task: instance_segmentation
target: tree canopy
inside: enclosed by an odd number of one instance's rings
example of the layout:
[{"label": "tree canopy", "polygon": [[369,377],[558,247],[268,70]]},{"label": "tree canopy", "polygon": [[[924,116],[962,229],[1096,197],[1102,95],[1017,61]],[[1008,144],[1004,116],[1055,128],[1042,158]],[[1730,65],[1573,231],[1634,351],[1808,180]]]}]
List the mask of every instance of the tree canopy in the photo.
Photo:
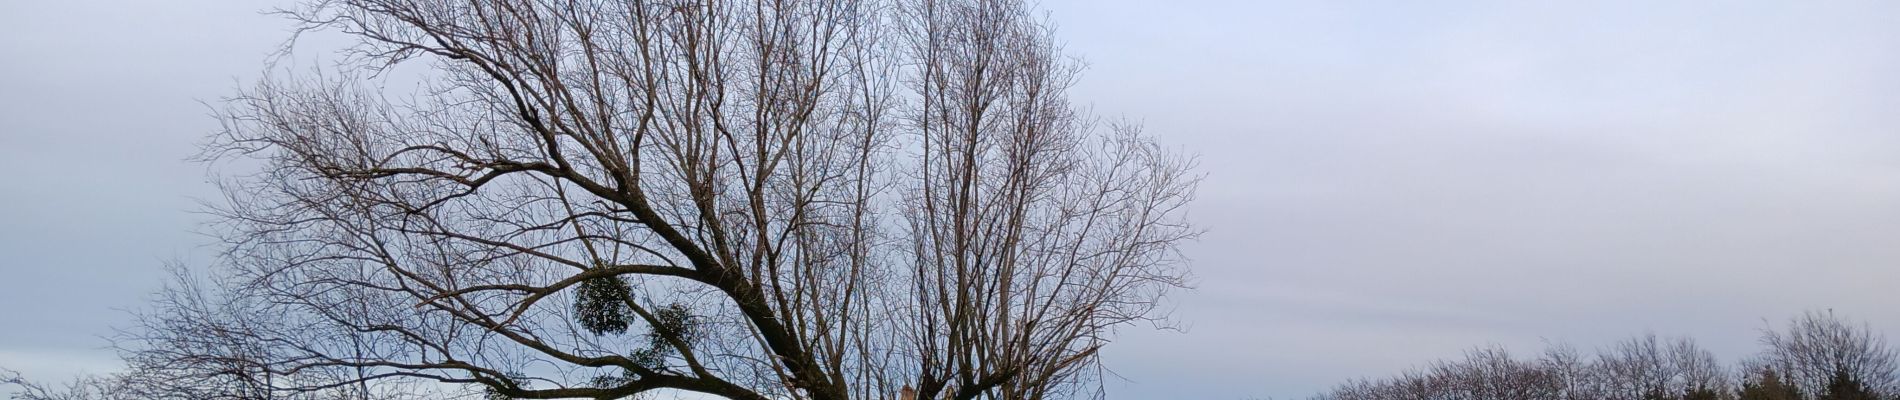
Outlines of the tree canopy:
[{"label": "tree canopy", "polygon": [[[1099,352],[1119,326],[1158,318],[1157,303],[1188,274],[1176,246],[1198,232],[1182,215],[1198,181],[1192,160],[1156,144],[1131,123],[1106,123],[1072,105],[1065,94],[1082,68],[1062,51],[1041,14],[1020,0],[830,0],[588,1],[312,0],[283,13],[307,32],[336,32],[354,41],[336,66],[266,79],[225,102],[203,159],[228,168],[214,216],[224,255],[212,266],[190,268],[121,343],[134,368],[115,383],[151,398],[623,398],[667,389],[749,400],[893,398],[904,386],[926,399],[1038,399],[1099,396]],[[419,77],[413,91],[380,80],[397,73]]]}]

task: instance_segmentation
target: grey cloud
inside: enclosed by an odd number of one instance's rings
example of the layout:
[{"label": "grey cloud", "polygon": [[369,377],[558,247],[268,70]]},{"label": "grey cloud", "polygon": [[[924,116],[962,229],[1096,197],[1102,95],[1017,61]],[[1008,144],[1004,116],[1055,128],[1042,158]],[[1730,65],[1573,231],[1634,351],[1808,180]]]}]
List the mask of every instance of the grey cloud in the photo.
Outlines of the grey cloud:
[{"label": "grey cloud", "polygon": [[[1348,378],[1382,375],[1491,342],[1527,352],[1552,339],[1590,347],[1643,331],[1695,337],[1727,359],[1749,354],[1757,328],[1805,309],[1830,308],[1900,333],[1891,286],[1900,279],[1900,170],[1900,25],[1900,5],[1884,2],[1775,3],[1763,2],[1430,2],[1076,1],[1047,1],[1070,49],[1092,62],[1074,96],[1103,115],[1136,117],[1166,142],[1200,153],[1208,177],[1193,212],[1210,232],[1191,248],[1200,290],[1178,296],[1176,318],[1185,333],[1129,329],[1108,355],[1112,368],[1130,381],[1115,384],[1115,398],[1296,398]],[[23,172],[0,176],[1,303],[0,321],[33,329],[0,329],[0,363],[53,373],[98,368],[89,361],[58,362],[49,353],[107,360],[98,338],[159,283],[159,260],[199,252],[190,197],[206,195],[201,168],[181,161],[213,124],[196,101],[214,99],[260,71],[265,53],[287,35],[280,21],[255,13],[262,3],[222,2],[0,3],[0,168]]]}]

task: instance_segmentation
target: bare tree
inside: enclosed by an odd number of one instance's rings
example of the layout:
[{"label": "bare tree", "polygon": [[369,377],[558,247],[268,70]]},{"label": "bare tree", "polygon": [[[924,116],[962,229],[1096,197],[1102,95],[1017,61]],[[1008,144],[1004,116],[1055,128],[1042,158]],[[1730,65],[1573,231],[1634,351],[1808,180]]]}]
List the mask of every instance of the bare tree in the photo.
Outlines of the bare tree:
[{"label": "bare tree", "polygon": [[1550,344],[1538,359],[1518,360],[1500,347],[1486,347],[1467,352],[1461,360],[1435,362],[1424,370],[1408,372],[1392,379],[1351,381],[1315,398],[1321,400],[1582,400],[1720,399],[1731,394],[1726,372],[1709,352],[1686,338],[1663,340],[1652,334],[1625,339],[1598,351],[1595,357],[1586,359],[1573,347],[1560,343]]},{"label": "bare tree", "polygon": [[1330,392],[1314,398],[1318,400],[1482,400],[1505,399],[1564,399],[1566,382],[1559,380],[1565,376],[1552,368],[1553,364],[1541,361],[1534,362],[1515,359],[1504,348],[1492,346],[1470,350],[1459,360],[1434,362],[1424,369],[1405,373],[1396,378],[1375,381],[1361,380],[1342,385]]},{"label": "bare tree", "polygon": [[52,385],[26,380],[18,374],[0,368],[0,385],[15,384],[22,390],[13,397],[19,400],[324,400],[368,399],[387,400],[439,398],[445,391],[407,385],[348,383],[360,381],[367,369],[317,369],[291,374],[273,374],[268,363],[296,344],[273,342],[273,335],[291,328],[294,321],[274,313],[261,312],[257,299],[230,291],[228,287],[188,275],[182,266],[173,265],[173,279],[145,311],[137,314],[135,324],[111,336],[125,366],[120,372],[81,376],[63,384]]},{"label": "bare tree", "polygon": [[[281,395],[400,399],[404,388],[438,388],[434,396],[613,399],[672,389],[750,400],[891,398],[909,384],[919,399],[1098,397],[1098,352],[1118,326],[1158,317],[1155,306],[1187,273],[1175,246],[1197,233],[1181,215],[1197,182],[1189,160],[1158,147],[1130,124],[1097,124],[1064,96],[1080,68],[1062,55],[1047,25],[1019,0],[552,1],[314,0],[285,13],[309,30],[336,30],[358,40],[339,67],[316,77],[266,80],[228,102],[205,160],[262,167],[222,182],[226,201],[214,211],[226,251],[215,271],[218,290],[175,289],[134,337],[185,346],[136,353],[138,360],[214,386]],[[403,96],[366,83],[403,70],[421,76],[421,92]]]},{"label": "bare tree", "polygon": [[1866,325],[1854,325],[1828,312],[1811,311],[1791,319],[1784,330],[1764,329],[1760,342],[1766,347],[1756,361],[1757,366],[1779,372],[1780,378],[1803,393],[1819,395],[1829,392],[1831,386],[1845,379],[1863,385],[1867,391],[1881,398],[1900,397],[1900,360],[1885,338]]},{"label": "bare tree", "polygon": [[1624,399],[1673,398],[1692,393],[1725,391],[1728,384],[1726,380],[1728,373],[1708,350],[1702,348],[1689,338],[1661,339],[1652,333],[1621,341],[1602,351],[1595,362],[1597,395],[1607,398]]},{"label": "bare tree", "polygon": [[1350,381],[1314,398],[1320,400],[1419,400],[1484,399],[1642,400],[1659,399],[1707,400],[1900,399],[1900,360],[1885,338],[1866,325],[1854,325],[1828,312],[1808,312],[1791,319],[1785,330],[1765,329],[1761,336],[1762,353],[1730,369],[1719,362],[1713,353],[1688,338],[1663,339],[1651,334],[1629,338],[1598,350],[1595,357],[1585,360],[1575,349],[1561,343],[1548,346],[1540,359],[1529,361],[1514,360],[1503,349],[1489,348],[1468,352],[1463,360],[1433,363],[1429,369],[1407,372],[1390,379]]},{"label": "bare tree", "polygon": [[0,387],[12,385],[16,391],[10,398],[16,400],[113,400],[125,398],[115,396],[117,385],[110,378],[95,376],[82,376],[64,385],[54,386],[27,380],[17,372],[0,368]]},{"label": "bare tree", "polygon": [[1666,353],[1676,375],[1671,381],[1671,395],[1683,395],[1685,399],[1693,399],[1699,397],[1717,397],[1728,394],[1734,385],[1729,379],[1732,374],[1730,370],[1719,362],[1713,353],[1697,344],[1691,338],[1680,337],[1671,341]]},{"label": "bare tree", "polygon": [[1634,400],[1667,394],[1671,378],[1675,375],[1674,366],[1668,362],[1662,342],[1653,333],[1620,341],[1600,351],[1596,361],[1599,382],[1604,394],[1609,398]]}]

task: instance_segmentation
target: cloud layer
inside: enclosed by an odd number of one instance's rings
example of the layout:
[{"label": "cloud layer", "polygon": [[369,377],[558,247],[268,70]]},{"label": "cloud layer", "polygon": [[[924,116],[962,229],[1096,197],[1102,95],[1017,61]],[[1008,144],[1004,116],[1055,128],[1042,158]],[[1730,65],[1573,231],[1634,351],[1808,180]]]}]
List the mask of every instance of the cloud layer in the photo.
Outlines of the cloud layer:
[{"label": "cloud layer", "polygon": [[[1201,290],[1177,297],[1178,333],[1131,329],[1109,354],[1112,367],[1130,382],[1115,383],[1114,399],[1299,397],[1346,378],[1383,375],[1488,342],[1529,350],[1550,339],[1592,346],[1640,332],[1694,336],[1726,358],[1747,356],[1757,328],[1805,309],[1830,308],[1900,333],[1894,289],[1900,278],[1900,181],[1900,5],[1887,2],[1769,3],[1621,2],[1420,2],[1090,1],[1045,2],[1072,50],[1093,65],[1074,95],[1103,115],[1137,117],[1164,141],[1200,154],[1207,179],[1194,212],[1210,233],[1191,249]],[[209,195],[200,167],[182,161],[214,123],[197,100],[213,100],[258,73],[261,59],[289,32],[250,1],[98,4],[11,2],[0,4],[0,164],[0,217],[1,321],[31,329],[0,329],[0,364],[51,374],[98,368],[103,335],[160,282],[159,260],[200,255],[190,197]]]}]

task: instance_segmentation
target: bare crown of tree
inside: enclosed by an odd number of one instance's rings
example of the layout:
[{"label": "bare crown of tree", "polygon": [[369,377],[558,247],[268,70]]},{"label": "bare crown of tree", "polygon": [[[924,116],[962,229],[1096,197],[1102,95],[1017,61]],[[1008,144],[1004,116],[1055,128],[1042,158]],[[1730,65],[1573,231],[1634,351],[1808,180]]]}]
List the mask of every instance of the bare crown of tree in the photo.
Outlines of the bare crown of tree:
[{"label": "bare crown of tree", "polygon": [[[227,245],[211,299],[191,297],[208,289],[176,289],[137,339],[184,346],[144,367],[209,378],[264,394],[400,398],[422,388],[466,387],[465,396],[619,399],[665,389],[752,400],[893,398],[907,384],[919,399],[1032,399],[1100,396],[1099,350],[1118,326],[1158,318],[1157,302],[1184,283],[1186,268],[1176,246],[1198,233],[1182,216],[1198,179],[1191,160],[1155,145],[1132,124],[1098,123],[1065,97],[1081,68],[1062,51],[1039,13],[1017,0],[562,1],[315,0],[287,13],[309,30],[341,32],[356,40],[345,61],[324,77],[267,80],[228,102],[207,160],[257,160],[260,171],[226,180],[217,229]],[[406,95],[367,85],[367,81],[416,70],[421,91]]]}]

